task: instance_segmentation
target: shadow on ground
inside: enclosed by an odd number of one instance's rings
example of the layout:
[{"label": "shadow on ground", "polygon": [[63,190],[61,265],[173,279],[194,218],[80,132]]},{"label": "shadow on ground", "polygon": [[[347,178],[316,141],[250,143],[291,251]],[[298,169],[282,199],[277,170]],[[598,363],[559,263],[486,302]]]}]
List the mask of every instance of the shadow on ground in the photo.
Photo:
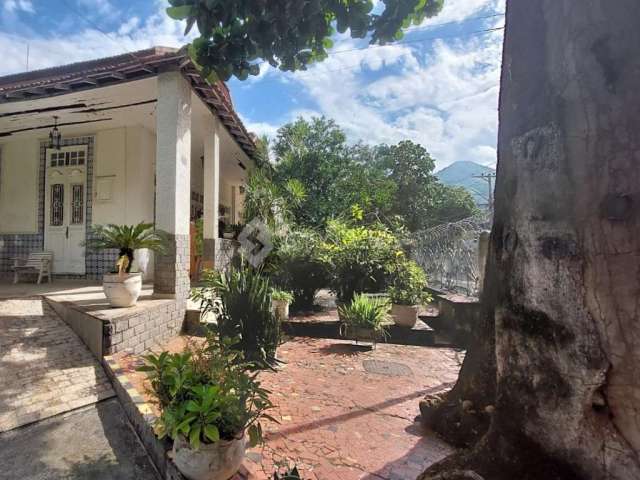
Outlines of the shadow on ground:
[{"label": "shadow on ground", "polygon": [[111,399],[104,402],[5,433],[0,435],[0,480],[20,479],[25,480],[55,479],[74,480],[155,480],[159,478],[137,437],[127,421],[124,412],[116,399]]}]

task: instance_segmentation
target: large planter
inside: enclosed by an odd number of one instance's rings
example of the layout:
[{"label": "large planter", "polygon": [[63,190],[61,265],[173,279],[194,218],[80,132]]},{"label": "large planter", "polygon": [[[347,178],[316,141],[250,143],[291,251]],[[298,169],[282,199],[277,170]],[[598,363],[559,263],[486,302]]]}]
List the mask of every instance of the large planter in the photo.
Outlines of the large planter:
[{"label": "large planter", "polygon": [[244,434],[241,438],[228,441],[221,440],[211,444],[202,443],[198,449],[192,449],[187,440],[180,436],[174,440],[173,449],[173,460],[177,467],[184,476],[190,480],[227,480],[238,471],[244,459],[245,453],[245,439]]},{"label": "large planter", "polygon": [[391,315],[396,325],[401,327],[410,328],[414,327],[418,319],[419,307],[416,305],[406,305],[392,304]]},{"label": "large planter", "polygon": [[285,300],[272,300],[272,307],[274,315],[280,320],[284,320],[288,319],[289,315],[289,303]]},{"label": "large planter", "polygon": [[105,274],[103,278],[103,290],[109,302],[112,307],[130,307],[135,305],[142,289],[142,273],[131,273],[127,274]]},{"label": "large planter", "polygon": [[371,342],[375,349],[377,342],[384,339],[384,333],[376,331],[370,328],[356,327],[350,326],[346,323],[342,323],[339,331],[341,336],[346,339],[355,341],[356,343],[361,342]]}]

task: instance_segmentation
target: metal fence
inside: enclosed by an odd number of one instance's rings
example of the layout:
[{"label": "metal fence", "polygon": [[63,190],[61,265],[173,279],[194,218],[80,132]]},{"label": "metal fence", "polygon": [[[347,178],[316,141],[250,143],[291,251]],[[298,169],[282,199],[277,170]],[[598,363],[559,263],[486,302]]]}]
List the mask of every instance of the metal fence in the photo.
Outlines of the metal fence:
[{"label": "metal fence", "polygon": [[431,286],[447,291],[461,293],[471,296],[477,296],[479,292],[484,265],[481,266],[479,248],[481,234],[488,231],[491,227],[492,218],[488,211],[478,215],[454,222],[443,224],[412,234],[409,247],[414,260],[424,268],[428,275]]}]

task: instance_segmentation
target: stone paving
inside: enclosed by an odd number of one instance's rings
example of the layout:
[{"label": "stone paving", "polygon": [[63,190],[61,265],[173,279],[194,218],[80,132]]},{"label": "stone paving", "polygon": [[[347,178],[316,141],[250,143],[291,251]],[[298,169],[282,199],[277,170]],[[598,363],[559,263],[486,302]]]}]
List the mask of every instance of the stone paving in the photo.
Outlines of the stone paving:
[{"label": "stone paving", "polygon": [[101,366],[71,329],[62,321],[45,301],[39,297],[0,300],[0,379],[2,386],[0,390],[0,433],[108,398],[114,395],[111,385]]},{"label": "stone paving", "polygon": [[[455,382],[464,354],[456,350],[380,344],[375,351],[340,340],[295,338],[282,345],[277,356],[287,364],[279,372],[261,372],[262,384],[272,392],[271,399],[277,406],[271,413],[281,423],[265,422],[265,445],[249,451],[241,473],[235,479],[264,480],[270,477],[278,465],[294,461],[302,472],[304,480],[397,480],[414,478],[428,466],[452,452],[451,448],[432,433],[424,431],[415,418],[419,413],[418,404],[425,394],[436,392]],[[142,374],[134,371],[141,359],[131,356],[121,356],[119,362],[139,392],[145,392],[145,380]],[[185,337],[180,337],[165,345],[166,350],[179,351],[184,347]]]}]

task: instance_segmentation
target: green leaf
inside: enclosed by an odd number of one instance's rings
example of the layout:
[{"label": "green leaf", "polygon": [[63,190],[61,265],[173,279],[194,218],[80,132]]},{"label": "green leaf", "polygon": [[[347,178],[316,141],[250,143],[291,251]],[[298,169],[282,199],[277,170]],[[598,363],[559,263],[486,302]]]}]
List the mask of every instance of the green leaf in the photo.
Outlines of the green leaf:
[{"label": "green leaf", "polygon": [[192,14],[192,5],[184,5],[182,6],[172,7],[168,7],[166,10],[167,15],[171,18],[175,20],[180,20],[184,19],[188,17]]},{"label": "green leaf", "polygon": [[200,412],[201,408],[200,407],[195,401],[191,400],[190,400],[186,403],[186,407],[187,411],[192,412]]},{"label": "green leaf", "polygon": [[194,449],[198,449],[200,446],[200,442],[201,426],[197,425],[190,431],[189,436],[189,441],[191,445]]},{"label": "green leaf", "polygon": [[219,431],[217,427],[213,425],[206,425],[204,428],[205,437],[212,442],[217,442],[220,438]]}]

